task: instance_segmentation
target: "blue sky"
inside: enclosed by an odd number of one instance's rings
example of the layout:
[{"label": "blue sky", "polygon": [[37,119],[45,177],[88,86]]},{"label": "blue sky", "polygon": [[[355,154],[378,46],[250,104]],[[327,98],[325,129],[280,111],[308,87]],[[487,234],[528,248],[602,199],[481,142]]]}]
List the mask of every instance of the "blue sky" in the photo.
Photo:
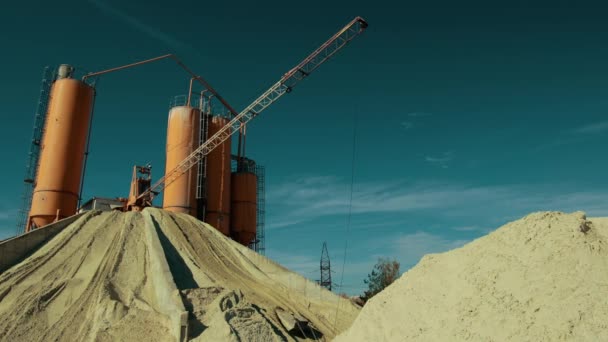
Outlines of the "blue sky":
[{"label": "blue sky", "polygon": [[[0,206],[0,237],[12,236],[40,82],[43,66],[68,63],[93,71],[173,52],[212,83],[233,106],[240,110],[357,14],[371,23],[367,32],[249,125],[248,155],[267,168],[267,255],[310,278],[316,280],[322,243],[327,240],[336,282],[340,279],[345,243],[347,247],[343,291],[360,294],[365,276],[379,257],[397,257],[404,270],[414,265],[423,254],[457,247],[527,213],[538,210],[587,211],[590,216],[608,215],[607,160],[603,158],[608,140],[608,44],[608,26],[603,18],[606,8],[568,1],[513,1],[501,6],[480,1],[419,3],[379,1],[307,2],[298,6],[289,1],[210,3],[180,1],[151,3],[140,1],[91,0],[30,3],[14,1],[0,12],[0,41],[7,49],[0,57],[2,67],[0,112],[4,119],[0,132],[4,160]],[[170,62],[160,62],[100,78],[84,197],[127,195],[132,165],[151,162],[156,178],[164,172],[164,149],[169,98],[187,91],[188,77]],[[351,227],[347,233],[355,119],[357,123]]]}]

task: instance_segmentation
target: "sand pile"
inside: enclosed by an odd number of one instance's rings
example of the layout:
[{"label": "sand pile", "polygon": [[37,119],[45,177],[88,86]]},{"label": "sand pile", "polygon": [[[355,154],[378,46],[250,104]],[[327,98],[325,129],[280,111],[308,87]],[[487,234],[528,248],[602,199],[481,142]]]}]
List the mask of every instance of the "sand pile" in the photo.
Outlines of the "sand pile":
[{"label": "sand pile", "polygon": [[376,296],[365,306],[351,328],[334,341],[608,341],[608,218],[586,220],[584,213],[565,214],[557,212],[542,212],[532,214],[502,227],[496,231],[450,252],[425,256],[416,267],[407,272],[392,285]]},{"label": "sand pile", "polygon": [[[177,215],[150,208],[141,213],[90,212],[68,227],[27,259],[0,274],[0,341],[153,341],[270,341],[329,340],[350,325],[359,312],[355,306],[233,241],[226,238],[214,229],[186,215]],[[339,319],[334,327],[338,300],[340,304]]]}]

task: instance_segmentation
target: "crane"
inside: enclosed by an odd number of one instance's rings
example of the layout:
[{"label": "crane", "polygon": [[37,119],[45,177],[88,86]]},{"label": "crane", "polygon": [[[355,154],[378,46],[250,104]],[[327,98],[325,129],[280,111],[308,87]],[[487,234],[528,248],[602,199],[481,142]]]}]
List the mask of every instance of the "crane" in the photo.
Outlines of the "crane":
[{"label": "crane", "polygon": [[163,191],[165,187],[187,172],[202,159],[237,132],[241,131],[247,123],[258,115],[286,93],[290,93],[297,84],[308,76],[326,61],[364,31],[368,27],[368,23],[361,17],[356,17],[296,66],[283,75],[279,80],[253,102],[234,117],[222,128],[202,144],[174,168],[136,197],[132,197],[127,204],[127,208],[138,210],[139,208],[151,205],[152,199],[158,194]]}]

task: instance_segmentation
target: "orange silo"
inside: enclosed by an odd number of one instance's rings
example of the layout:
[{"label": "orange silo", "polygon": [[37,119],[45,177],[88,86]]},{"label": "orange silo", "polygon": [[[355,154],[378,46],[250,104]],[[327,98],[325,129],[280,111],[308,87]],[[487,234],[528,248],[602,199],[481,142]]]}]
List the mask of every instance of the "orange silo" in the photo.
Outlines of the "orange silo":
[{"label": "orange silo", "polygon": [[247,246],[254,241],[256,236],[257,216],[257,177],[254,173],[248,172],[237,172],[232,174],[231,179],[231,236],[240,243]]},{"label": "orange silo", "polygon": [[[230,186],[231,174],[231,140],[229,139],[217,147],[207,156],[206,175],[206,192],[207,202],[205,216],[205,221],[223,233],[224,235],[229,236],[230,230],[230,198],[231,190]],[[229,122],[227,119],[219,116],[209,116],[208,121],[208,137],[212,137],[216,133]]]},{"label": "orange silo", "polygon": [[31,205],[26,231],[41,227],[63,218],[74,215],[77,210],[85,153],[86,143],[95,92],[94,88],[83,82],[72,78],[73,68],[67,65],[62,65],[59,69],[57,78],[53,83],[50,94],[43,136],[40,149],[40,156]]},{"label": "orange silo", "polygon": [[[169,113],[167,133],[166,156],[166,167],[165,172],[171,171],[182,161],[188,156],[199,146],[200,126],[200,110],[189,106],[176,106],[171,109]],[[187,213],[196,217],[196,204],[197,172],[197,168],[191,168],[190,170],[165,187],[163,199],[163,209],[174,212]]]}]

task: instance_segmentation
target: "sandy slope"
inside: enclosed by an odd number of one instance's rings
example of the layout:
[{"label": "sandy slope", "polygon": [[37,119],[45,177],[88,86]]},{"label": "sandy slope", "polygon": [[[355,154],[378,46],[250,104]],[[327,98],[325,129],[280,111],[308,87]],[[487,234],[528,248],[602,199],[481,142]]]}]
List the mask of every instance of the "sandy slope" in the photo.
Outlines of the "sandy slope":
[{"label": "sandy slope", "polygon": [[152,289],[149,279],[148,257],[143,239],[143,221],[140,214],[107,213],[101,216],[90,213],[78,220],[28,259],[0,275],[0,334],[3,340],[16,341],[59,340],[91,340],[110,341],[119,336],[124,340],[145,334],[155,341],[163,341],[170,338],[167,332],[167,317],[153,314],[158,308],[150,293]]},{"label": "sandy slope", "polygon": [[608,341],[608,219],[586,219],[582,212],[567,214],[555,212],[542,212],[532,214],[504,226],[492,233],[453,251],[424,257],[419,264],[374,298],[365,306],[351,328],[334,340],[341,341]]},{"label": "sandy slope", "polygon": [[[237,340],[237,336],[246,341],[279,341],[294,338],[286,332],[276,317],[275,308],[279,307],[288,311],[295,313],[312,322],[315,329],[297,333],[313,339],[322,335],[329,340],[335,336],[336,332],[346,329],[352,322],[358,313],[358,309],[347,300],[342,299],[295,274],[233,241],[227,239],[215,229],[201,229],[201,223],[187,215],[169,215],[159,210],[149,210],[161,232],[159,234],[164,244],[174,246],[174,250],[167,254],[173,270],[190,270],[182,273],[182,277],[175,277],[179,289],[196,288],[200,290],[185,290],[188,299],[186,305],[193,305],[195,312],[206,311],[201,315],[196,315],[199,322],[198,326],[205,327],[196,340]],[[334,326],[336,322],[337,307],[340,308],[337,323],[337,331]],[[211,306],[203,303],[207,301],[212,301]],[[191,333],[196,336],[198,330]],[[225,304],[226,300],[233,304]],[[231,334],[235,330],[239,334]]]},{"label": "sandy slope", "polygon": [[[173,315],[167,311],[167,302],[174,299],[189,312],[189,338],[198,341],[273,341],[319,339],[328,340],[347,327],[357,315],[358,309],[346,301],[223,236],[214,229],[185,215],[176,215],[155,209],[146,209],[143,213],[91,212],[76,221],[30,257],[0,275],[0,341],[174,341],[172,330]],[[282,325],[276,314],[277,307],[311,323],[298,325],[296,331],[290,331]],[[160,282],[159,264],[170,265],[169,283]],[[150,248],[150,238],[160,241],[161,249]],[[340,309],[338,324],[334,326],[338,301]]]}]

